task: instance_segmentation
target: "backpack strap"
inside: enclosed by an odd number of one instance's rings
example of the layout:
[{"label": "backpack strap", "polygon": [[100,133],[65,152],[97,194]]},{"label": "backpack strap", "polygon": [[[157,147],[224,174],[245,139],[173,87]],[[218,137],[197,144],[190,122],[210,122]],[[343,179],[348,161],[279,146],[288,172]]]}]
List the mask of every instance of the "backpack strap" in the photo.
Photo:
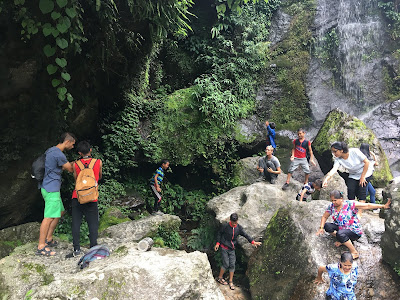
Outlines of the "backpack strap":
[{"label": "backpack strap", "polygon": [[85,167],[80,159],[76,161],[76,163],[80,170],[83,170]]},{"label": "backpack strap", "polygon": [[88,168],[93,169],[95,164],[97,161],[97,159],[93,159],[93,157],[90,161]]}]

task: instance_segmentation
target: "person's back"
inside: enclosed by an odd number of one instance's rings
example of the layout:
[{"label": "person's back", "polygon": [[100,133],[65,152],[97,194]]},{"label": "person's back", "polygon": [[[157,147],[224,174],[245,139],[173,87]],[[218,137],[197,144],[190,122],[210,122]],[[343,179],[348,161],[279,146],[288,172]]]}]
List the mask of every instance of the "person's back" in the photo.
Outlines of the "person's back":
[{"label": "person's back", "polygon": [[55,192],[60,191],[61,185],[62,166],[68,161],[64,153],[57,147],[53,146],[46,151],[45,166],[45,172],[43,180],[40,187],[44,188],[47,192]]}]

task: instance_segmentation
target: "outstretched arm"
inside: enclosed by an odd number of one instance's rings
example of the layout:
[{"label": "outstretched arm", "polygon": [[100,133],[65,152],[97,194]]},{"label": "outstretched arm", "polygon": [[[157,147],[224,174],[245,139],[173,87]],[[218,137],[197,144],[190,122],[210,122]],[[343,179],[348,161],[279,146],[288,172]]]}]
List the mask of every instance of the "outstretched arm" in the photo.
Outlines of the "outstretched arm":
[{"label": "outstretched arm", "polygon": [[337,171],[339,166],[340,165],[335,163],[333,167],[327,174],[323,181],[322,186],[322,187],[326,187],[328,184],[328,182]]}]

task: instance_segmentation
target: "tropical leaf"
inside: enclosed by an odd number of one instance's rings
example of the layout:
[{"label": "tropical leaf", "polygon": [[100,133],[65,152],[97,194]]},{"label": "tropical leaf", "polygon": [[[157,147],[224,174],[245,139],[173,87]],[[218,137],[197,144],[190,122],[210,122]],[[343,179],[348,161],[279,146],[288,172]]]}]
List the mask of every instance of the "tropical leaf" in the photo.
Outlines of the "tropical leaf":
[{"label": "tropical leaf", "polygon": [[60,60],[60,58],[56,58],[55,61],[57,64],[58,65],[62,68],[64,68],[67,64],[67,62],[65,58],[61,58]]},{"label": "tropical leaf", "polygon": [[49,75],[51,75],[55,73],[56,71],[57,73],[58,67],[53,65],[54,64],[49,64],[47,67],[47,71]]},{"label": "tropical leaf", "polygon": [[62,38],[57,38],[56,40],[56,44],[62,49],[64,50],[65,49],[68,47],[68,43],[66,39]]},{"label": "tropical leaf", "polygon": [[53,56],[55,54],[56,50],[54,47],[52,47],[48,44],[44,46],[43,50],[46,56],[49,57]]},{"label": "tropical leaf", "polygon": [[50,0],[40,0],[39,3],[39,7],[42,13],[45,14],[52,12],[54,8],[54,2]]}]

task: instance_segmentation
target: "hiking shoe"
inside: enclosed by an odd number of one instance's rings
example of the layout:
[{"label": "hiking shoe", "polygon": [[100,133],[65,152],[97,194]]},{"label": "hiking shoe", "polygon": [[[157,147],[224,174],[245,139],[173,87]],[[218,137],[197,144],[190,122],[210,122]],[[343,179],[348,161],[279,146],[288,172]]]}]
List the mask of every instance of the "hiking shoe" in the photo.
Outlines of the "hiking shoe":
[{"label": "hiking shoe", "polygon": [[58,244],[58,242],[53,239],[50,241],[49,242],[46,238],[45,242],[48,247],[56,247]]},{"label": "hiking shoe", "polygon": [[286,183],[282,186],[282,190],[287,190],[289,186],[289,184],[285,182]]},{"label": "hiking shoe", "polygon": [[271,184],[275,184],[276,182],[276,178],[271,178],[270,182]]},{"label": "hiking shoe", "polygon": [[74,251],[66,255],[65,258],[71,258],[76,257],[81,255],[81,251],[79,250],[74,250]]},{"label": "hiking shoe", "polygon": [[373,213],[378,214],[380,213],[380,209],[375,209],[374,208]]},{"label": "hiking shoe", "polygon": [[261,182],[265,180],[263,176],[258,178],[257,177],[256,182]]}]

